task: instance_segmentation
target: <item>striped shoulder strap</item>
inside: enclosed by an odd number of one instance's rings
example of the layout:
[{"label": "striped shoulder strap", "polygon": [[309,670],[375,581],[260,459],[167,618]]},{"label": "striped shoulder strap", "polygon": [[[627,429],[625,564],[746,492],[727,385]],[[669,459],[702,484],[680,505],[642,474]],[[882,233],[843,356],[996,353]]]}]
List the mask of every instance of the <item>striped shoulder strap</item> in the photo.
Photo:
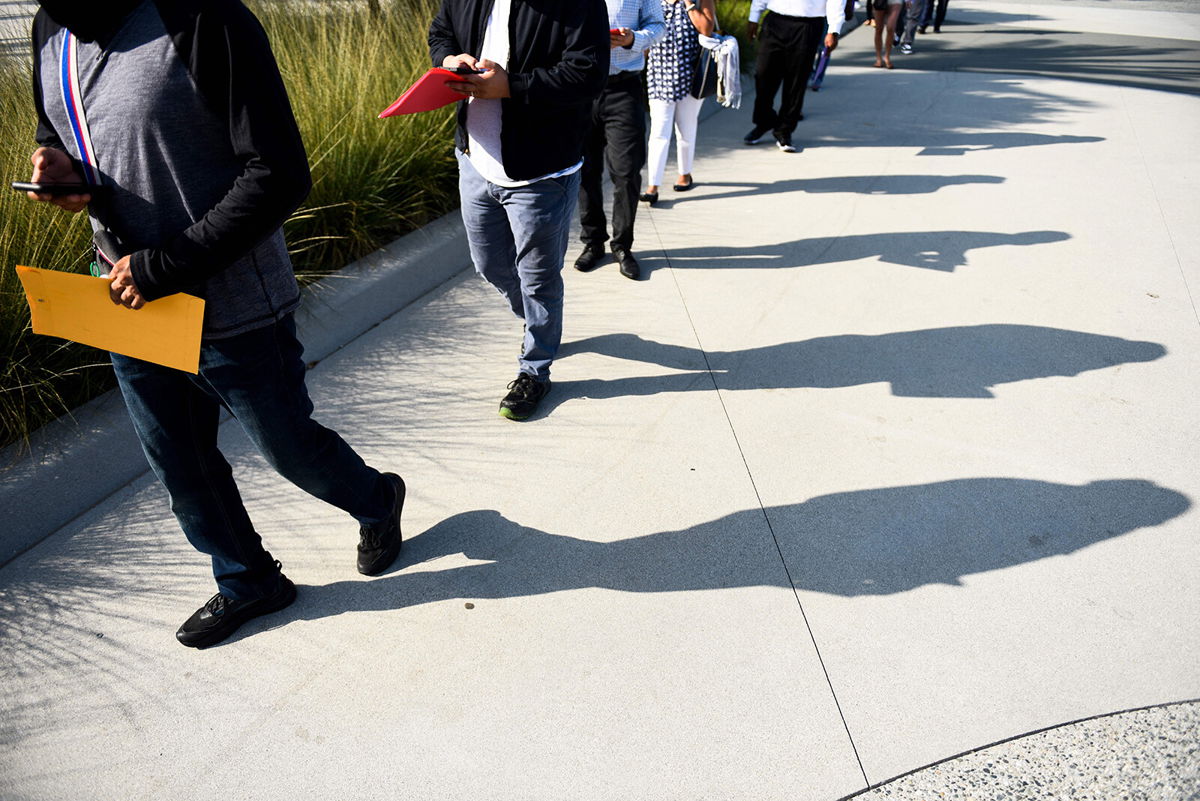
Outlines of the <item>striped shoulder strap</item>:
[{"label": "striped shoulder strap", "polygon": [[85,112],[79,81],[78,58],[78,40],[71,32],[64,29],[63,47],[60,62],[60,79],[64,103],[70,123],[71,131],[79,152],[87,183],[97,186],[102,184],[95,152],[93,148]]}]

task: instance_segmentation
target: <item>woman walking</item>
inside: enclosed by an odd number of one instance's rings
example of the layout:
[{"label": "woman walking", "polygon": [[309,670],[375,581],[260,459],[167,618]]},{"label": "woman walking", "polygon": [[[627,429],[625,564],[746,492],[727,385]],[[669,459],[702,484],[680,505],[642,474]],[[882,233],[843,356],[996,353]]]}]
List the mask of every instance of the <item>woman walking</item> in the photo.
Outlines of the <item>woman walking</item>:
[{"label": "woman walking", "polygon": [[[893,65],[890,58],[891,51],[895,42],[895,33],[900,12],[904,4],[904,0],[872,0],[871,7],[875,21],[875,27],[874,44],[876,56],[873,66],[892,69]],[[882,40],[886,37],[886,43]]]},{"label": "woman walking", "polygon": [[647,53],[647,81],[651,120],[648,149],[648,185],[639,198],[651,205],[657,202],[659,186],[662,182],[673,129],[676,140],[679,178],[672,188],[676,191],[687,191],[693,187],[692,168],[699,111],[704,101],[691,96],[691,88],[700,47],[697,35],[711,36],[716,28],[715,0],[661,0],[666,26],[666,33]]}]

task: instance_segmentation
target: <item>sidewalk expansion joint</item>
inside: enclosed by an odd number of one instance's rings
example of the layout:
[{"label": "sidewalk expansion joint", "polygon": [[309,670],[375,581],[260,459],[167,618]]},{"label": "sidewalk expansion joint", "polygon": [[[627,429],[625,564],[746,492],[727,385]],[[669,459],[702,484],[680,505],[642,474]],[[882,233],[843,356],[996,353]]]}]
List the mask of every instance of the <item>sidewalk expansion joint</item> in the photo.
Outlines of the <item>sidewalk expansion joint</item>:
[{"label": "sidewalk expansion joint", "polygon": [[871,786],[839,699],[810,623],[800,598],[769,515],[766,509],[744,450],[716,379],[706,350],[700,338],[684,294],[679,283],[669,256],[663,248],[662,240],[651,215],[646,215],[654,232],[693,335],[697,348],[705,362],[705,369],[711,382],[754,493],[760,511],[770,534],[807,631],[856,761],[866,787]]}]

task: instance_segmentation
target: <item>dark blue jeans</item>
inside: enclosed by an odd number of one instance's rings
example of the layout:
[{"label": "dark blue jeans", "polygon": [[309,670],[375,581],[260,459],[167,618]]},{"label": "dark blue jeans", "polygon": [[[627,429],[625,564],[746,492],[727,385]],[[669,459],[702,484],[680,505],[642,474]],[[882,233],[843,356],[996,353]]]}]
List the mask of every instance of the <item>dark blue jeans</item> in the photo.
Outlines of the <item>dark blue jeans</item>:
[{"label": "dark blue jeans", "polygon": [[564,285],[561,273],[580,180],[579,172],[518,187],[508,188],[493,184],[480,175],[467,156],[458,152],[461,211],[475,270],[504,296],[514,314],[526,322],[522,354],[518,361],[519,371],[542,381],[549,379],[551,365],[561,344],[563,319]]},{"label": "dark blue jeans", "polygon": [[199,551],[209,556],[220,593],[241,600],[265,596],[276,587],[278,571],[246,512],[229,465],[216,444],[221,406],[234,416],[263,455],[281,475],[314,496],[344,510],[363,523],[376,522],[390,513],[394,493],[380,472],[368,466],[338,434],[311,419],[313,407],[305,385],[306,368],[291,314],[277,323],[226,339],[203,342],[198,376],[116,354],[111,356],[121,391],[149,464],[170,495],[172,510],[189,541]]}]

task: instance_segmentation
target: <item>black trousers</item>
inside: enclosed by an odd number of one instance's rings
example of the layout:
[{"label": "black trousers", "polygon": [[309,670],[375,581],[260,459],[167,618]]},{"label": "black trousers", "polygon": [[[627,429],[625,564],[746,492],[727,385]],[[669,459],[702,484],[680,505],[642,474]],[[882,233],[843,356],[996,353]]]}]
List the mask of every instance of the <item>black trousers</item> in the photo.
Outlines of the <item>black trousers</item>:
[{"label": "black trousers", "polygon": [[935,29],[939,29],[943,23],[946,15],[948,4],[948,0],[936,0],[936,15],[934,11],[935,5],[934,0],[926,0],[925,10],[921,22],[921,27],[927,27],[932,18]]},{"label": "black trousers", "polygon": [[641,171],[646,159],[646,132],[644,90],[639,73],[622,73],[611,77],[606,88],[594,104],[590,131],[585,144],[579,199],[582,241],[586,247],[601,249],[608,238],[602,182],[605,161],[613,184],[612,245],[632,249],[633,230],[641,184]]},{"label": "black trousers", "polygon": [[[752,117],[755,128],[790,137],[801,117],[804,98],[815,55],[821,44],[826,21],[825,17],[793,17],[770,12],[761,23],[755,77],[756,95]],[[782,94],[778,113],[774,108],[774,99],[782,84]]]}]

